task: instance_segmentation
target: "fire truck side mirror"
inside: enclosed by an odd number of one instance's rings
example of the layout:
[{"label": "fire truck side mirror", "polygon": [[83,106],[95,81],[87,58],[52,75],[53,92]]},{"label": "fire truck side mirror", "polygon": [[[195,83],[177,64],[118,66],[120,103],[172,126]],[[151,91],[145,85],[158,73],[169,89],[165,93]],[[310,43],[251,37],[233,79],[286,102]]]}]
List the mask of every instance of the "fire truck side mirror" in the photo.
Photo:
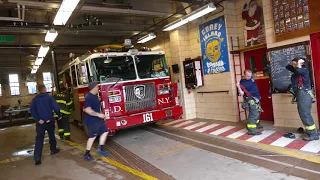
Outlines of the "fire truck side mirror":
[{"label": "fire truck side mirror", "polygon": [[204,85],[203,76],[202,66],[201,59],[197,58],[196,59],[192,59],[188,58],[183,62],[185,78],[185,87],[188,89],[195,89],[196,87],[200,87]]}]

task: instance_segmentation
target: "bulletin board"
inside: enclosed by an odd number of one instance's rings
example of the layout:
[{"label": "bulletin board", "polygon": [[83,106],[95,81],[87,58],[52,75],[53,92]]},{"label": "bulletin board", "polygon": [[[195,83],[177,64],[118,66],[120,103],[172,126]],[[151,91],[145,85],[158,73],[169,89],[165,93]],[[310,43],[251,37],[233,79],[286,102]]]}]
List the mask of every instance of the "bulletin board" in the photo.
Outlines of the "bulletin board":
[{"label": "bulletin board", "polygon": [[315,0],[272,0],[273,15],[275,36],[276,37],[276,41],[280,41],[294,38],[311,34],[320,31],[320,15],[319,13],[320,5],[319,1]]}]

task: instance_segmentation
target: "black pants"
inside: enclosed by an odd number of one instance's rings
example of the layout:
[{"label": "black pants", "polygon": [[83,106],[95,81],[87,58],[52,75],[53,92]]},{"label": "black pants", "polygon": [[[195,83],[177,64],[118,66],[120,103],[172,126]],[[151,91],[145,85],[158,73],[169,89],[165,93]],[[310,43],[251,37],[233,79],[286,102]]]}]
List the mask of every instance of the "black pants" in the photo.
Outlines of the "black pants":
[{"label": "black pants", "polygon": [[56,145],[57,143],[55,137],[55,125],[54,121],[50,121],[49,123],[44,122],[43,124],[36,123],[36,140],[34,154],[34,160],[36,161],[41,160],[42,153],[44,140],[45,135],[45,131],[47,131],[49,136],[49,138],[50,148],[51,152],[55,152],[57,150]]},{"label": "black pants", "polygon": [[70,137],[71,133],[70,135],[70,127],[69,120],[69,116],[63,116],[61,120],[57,120],[58,127],[58,131],[60,136],[69,137]]}]

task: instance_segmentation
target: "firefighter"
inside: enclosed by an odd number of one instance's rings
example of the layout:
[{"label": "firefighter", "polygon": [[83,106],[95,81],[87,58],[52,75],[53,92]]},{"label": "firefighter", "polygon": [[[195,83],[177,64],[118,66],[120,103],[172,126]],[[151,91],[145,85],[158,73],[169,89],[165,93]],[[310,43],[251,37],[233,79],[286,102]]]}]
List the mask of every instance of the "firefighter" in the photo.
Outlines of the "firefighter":
[{"label": "firefighter", "polygon": [[[60,138],[66,140],[70,140],[70,134],[69,115],[71,114],[72,106],[73,103],[66,91],[66,88],[62,87],[64,88],[61,88],[61,93],[57,93],[53,96],[60,107],[60,111],[62,115],[62,119],[58,121],[58,130]],[[57,118],[58,116],[55,114],[53,115]]]},{"label": "firefighter", "polygon": [[306,129],[307,135],[307,136],[303,138],[305,141],[309,141],[318,140],[319,136],[317,130],[314,120],[311,114],[312,103],[315,96],[312,90],[311,89],[311,85],[309,73],[308,69],[304,66],[304,64],[305,60],[303,58],[297,57],[292,60],[292,63],[287,65],[285,68],[293,73],[291,79],[294,93],[296,96],[298,112],[301,119]]},{"label": "firefighter", "polygon": [[35,145],[34,154],[35,165],[40,165],[41,163],[41,159],[43,147],[43,143],[46,131],[48,132],[50,145],[51,155],[53,155],[60,152],[60,151],[56,146],[56,141],[54,133],[55,125],[55,120],[53,116],[53,111],[59,115],[59,120],[61,117],[60,110],[58,105],[53,98],[46,93],[46,88],[44,85],[40,84],[37,87],[39,94],[33,98],[30,108],[30,111],[33,117],[36,122],[36,141]]},{"label": "firefighter", "polygon": [[252,76],[252,71],[250,70],[245,70],[244,73],[244,79],[241,80],[240,83],[237,83],[237,87],[239,92],[243,97],[244,95],[244,100],[247,105],[247,107],[249,110],[248,121],[247,125],[248,135],[261,135],[262,133],[257,131],[257,128],[260,129],[264,127],[260,124],[260,114],[262,110],[260,104],[260,95],[259,90]]}]

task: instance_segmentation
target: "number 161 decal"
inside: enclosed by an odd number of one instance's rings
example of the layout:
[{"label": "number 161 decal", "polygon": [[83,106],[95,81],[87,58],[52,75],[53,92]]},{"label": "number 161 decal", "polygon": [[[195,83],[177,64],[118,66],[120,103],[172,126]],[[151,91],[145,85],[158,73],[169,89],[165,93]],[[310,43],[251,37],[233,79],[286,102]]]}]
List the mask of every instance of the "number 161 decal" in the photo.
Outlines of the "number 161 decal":
[{"label": "number 161 decal", "polygon": [[152,113],[145,113],[147,114],[143,114],[144,123],[153,121],[153,118]]}]

